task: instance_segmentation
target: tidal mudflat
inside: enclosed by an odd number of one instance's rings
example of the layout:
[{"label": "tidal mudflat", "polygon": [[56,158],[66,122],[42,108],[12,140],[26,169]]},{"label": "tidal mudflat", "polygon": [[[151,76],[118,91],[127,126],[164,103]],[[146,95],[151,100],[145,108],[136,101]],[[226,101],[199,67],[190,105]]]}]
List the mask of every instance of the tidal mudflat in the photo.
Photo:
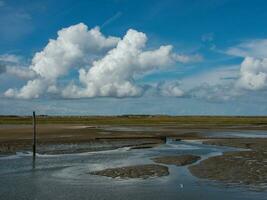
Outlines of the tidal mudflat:
[{"label": "tidal mudflat", "polygon": [[211,157],[201,162],[197,165],[190,167],[190,171],[195,175],[201,178],[206,178],[214,180],[222,181],[228,183],[243,184],[260,187],[266,188],[267,184],[267,138],[249,138],[251,139],[243,138],[233,138],[231,139],[217,139],[205,141],[204,143],[209,144],[223,146],[228,146],[242,148],[242,151],[224,152],[223,155]]},{"label": "tidal mudflat", "polygon": [[[221,125],[217,127],[208,120],[205,124],[195,125],[169,123],[157,124],[128,124],[121,125],[85,123],[77,124],[50,124],[40,123],[37,130],[39,134],[36,163],[36,168],[32,170],[31,145],[31,125],[5,124],[0,126],[0,199],[78,199],[129,199],[257,199],[265,199],[267,194],[266,168],[267,132],[262,123],[258,126],[254,124],[252,128],[246,129],[249,124],[235,125]],[[144,122],[150,119],[144,118]]]}]

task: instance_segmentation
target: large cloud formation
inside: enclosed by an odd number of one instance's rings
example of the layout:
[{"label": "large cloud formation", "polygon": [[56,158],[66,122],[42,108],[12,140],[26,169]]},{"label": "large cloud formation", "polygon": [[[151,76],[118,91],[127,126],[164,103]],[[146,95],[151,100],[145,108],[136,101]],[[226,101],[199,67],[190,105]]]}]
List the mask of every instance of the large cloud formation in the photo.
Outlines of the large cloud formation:
[{"label": "large cloud formation", "polygon": [[[125,36],[121,38],[111,36],[107,37],[103,35],[98,27],[89,30],[85,24],[81,23],[58,31],[58,35],[57,39],[51,39],[45,48],[34,56],[28,70],[35,74],[35,78],[28,81],[22,88],[18,89],[9,88],[5,93],[5,97],[26,99],[33,98],[38,98],[43,95],[52,94],[60,95],[65,98],[81,98],[101,96],[126,97],[140,96],[143,92],[143,87],[137,84],[136,80],[138,76],[151,71],[164,68],[179,61],[183,63],[199,61],[203,58],[198,55],[189,56],[174,53],[171,45],[160,46],[159,48],[151,50],[145,50],[147,40],[147,36],[143,33],[132,29],[128,30]],[[59,79],[68,75],[72,69],[79,71],[79,79],[71,81],[66,87],[58,84]],[[174,91],[175,96],[181,95],[183,91],[178,91],[177,85],[168,89]]]}]

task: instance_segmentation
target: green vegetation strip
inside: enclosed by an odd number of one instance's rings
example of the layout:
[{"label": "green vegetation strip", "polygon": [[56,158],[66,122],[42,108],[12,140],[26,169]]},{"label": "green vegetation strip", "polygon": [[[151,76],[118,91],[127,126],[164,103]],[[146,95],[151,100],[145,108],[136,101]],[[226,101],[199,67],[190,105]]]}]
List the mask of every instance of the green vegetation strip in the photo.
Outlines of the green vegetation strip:
[{"label": "green vegetation strip", "polygon": [[[158,115],[154,116],[140,116],[131,115],[127,116],[38,116],[36,121],[40,124],[81,124],[88,125],[86,124],[105,125],[147,125],[145,124],[154,125],[165,125],[163,124],[172,125],[191,125],[206,126],[204,125],[212,126],[216,126],[247,125],[267,125],[267,117],[243,117],[237,116],[233,117],[219,116],[162,116]],[[31,116],[0,116],[0,124],[32,124],[32,120]]]}]

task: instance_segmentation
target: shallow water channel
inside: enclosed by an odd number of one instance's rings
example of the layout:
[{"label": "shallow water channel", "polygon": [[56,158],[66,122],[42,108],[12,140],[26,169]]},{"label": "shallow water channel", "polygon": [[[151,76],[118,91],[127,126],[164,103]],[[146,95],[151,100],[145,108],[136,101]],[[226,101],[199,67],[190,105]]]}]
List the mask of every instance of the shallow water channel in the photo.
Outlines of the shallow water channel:
[{"label": "shallow water channel", "polygon": [[106,199],[110,200],[127,199],[179,199],[188,200],[196,199],[227,200],[231,199],[236,200],[240,199],[244,200],[251,199],[255,200],[266,199],[267,191],[256,191],[245,186],[239,186],[227,185],[213,181],[199,179],[191,175],[186,166],[182,167],[178,167],[173,165],[167,165],[170,173],[168,176],[159,177],[155,177],[147,179],[114,179],[106,177],[91,175],[87,172],[108,168],[153,163],[152,158],[158,156],[188,154],[200,155],[203,160],[211,156],[219,155],[225,151],[237,150],[233,148],[206,145],[196,142],[167,140],[167,143],[151,149],[140,149],[130,150],[127,148],[123,148],[107,151],[74,154],[54,155],[37,155],[36,170],[31,170],[31,154],[19,153],[12,156],[0,157],[0,199],[7,200],[22,199],[36,199],[40,200],[55,199],[80,199]]}]

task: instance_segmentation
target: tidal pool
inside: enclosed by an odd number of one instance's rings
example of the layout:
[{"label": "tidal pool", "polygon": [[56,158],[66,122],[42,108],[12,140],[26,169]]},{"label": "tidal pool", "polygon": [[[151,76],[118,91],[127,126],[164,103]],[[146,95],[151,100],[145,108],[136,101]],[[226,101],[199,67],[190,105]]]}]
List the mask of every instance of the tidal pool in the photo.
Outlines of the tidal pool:
[{"label": "tidal pool", "polygon": [[203,159],[213,156],[222,154],[222,152],[236,150],[236,148],[221,147],[206,145],[197,142],[181,141],[174,141],[168,140],[167,144],[163,144],[157,147],[150,149],[139,149],[131,150],[128,148],[122,148],[114,150],[75,154],[53,155],[37,155],[36,170],[31,169],[31,155],[26,153],[20,153],[12,156],[0,157],[0,200],[28,199],[44,200],[51,199],[63,199],[67,200],[74,199],[99,199],[115,200],[122,199],[174,199],[193,200],[191,199],[222,200],[246,200],[251,199],[255,200],[266,199],[267,191],[256,191],[246,186],[241,186],[227,185],[213,181],[199,179],[191,175],[186,166],[163,165],[168,166],[170,175],[145,179],[116,179],[94,175],[90,175],[89,172],[110,168],[143,164],[153,164],[152,158],[157,156],[190,154],[199,155]]}]

